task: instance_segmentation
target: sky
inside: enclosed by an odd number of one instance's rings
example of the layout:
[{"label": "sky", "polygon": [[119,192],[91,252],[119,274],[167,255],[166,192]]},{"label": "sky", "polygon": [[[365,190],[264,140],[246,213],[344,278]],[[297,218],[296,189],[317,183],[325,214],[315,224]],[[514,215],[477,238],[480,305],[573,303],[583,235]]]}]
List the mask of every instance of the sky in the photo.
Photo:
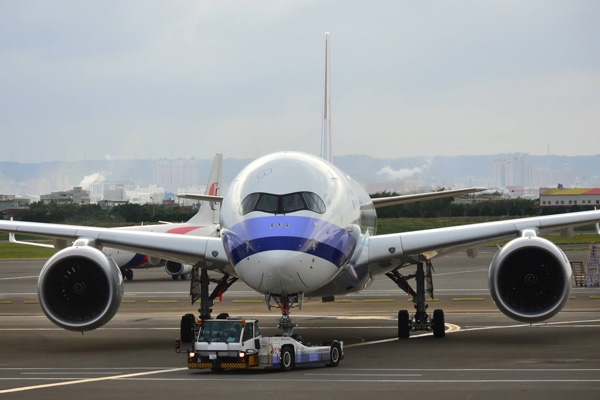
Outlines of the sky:
[{"label": "sky", "polygon": [[331,83],[333,155],[364,154],[380,158],[447,155],[472,155],[522,152],[533,154],[590,155],[600,154],[600,1],[561,1],[397,1],[272,1],[134,1],[34,0],[0,2],[0,161],[33,162],[60,160],[103,159],[212,158],[217,151],[234,158],[255,158],[274,151],[293,150],[319,154],[323,96],[324,32],[331,32]]}]

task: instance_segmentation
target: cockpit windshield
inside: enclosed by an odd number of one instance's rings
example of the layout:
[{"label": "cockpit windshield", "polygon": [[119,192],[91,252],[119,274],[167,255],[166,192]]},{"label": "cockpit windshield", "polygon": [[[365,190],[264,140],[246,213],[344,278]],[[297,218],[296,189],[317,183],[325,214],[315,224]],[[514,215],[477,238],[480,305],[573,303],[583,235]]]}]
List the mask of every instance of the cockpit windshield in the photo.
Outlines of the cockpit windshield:
[{"label": "cockpit windshield", "polygon": [[210,320],[204,322],[199,333],[198,340],[204,342],[215,342],[236,343],[240,343],[242,328],[242,321],[237,321]]},{"label": "cockpit windshield", "polygon": [[242,216],[254,211],[258,211],[275,214],[286,214],[303,210],[309,210],[321,214],[325,213],[326,208],[324,202],[317,194],[310,192],[297,192],[281,195],[277,195],[266,193],[254,193],[250,194],[242,201],[241,210]]}]

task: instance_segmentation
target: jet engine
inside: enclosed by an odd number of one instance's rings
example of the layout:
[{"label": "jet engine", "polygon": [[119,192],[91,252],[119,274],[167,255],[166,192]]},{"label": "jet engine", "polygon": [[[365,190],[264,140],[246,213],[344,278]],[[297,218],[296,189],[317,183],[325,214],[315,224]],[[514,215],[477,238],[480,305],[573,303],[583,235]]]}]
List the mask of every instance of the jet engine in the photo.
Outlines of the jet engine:
[{"label": "jet engine", "polygon": [[181,276],[185,277],[192,272],[192,265],[184,264],[176,262],[171,261],[167,261],[165,265],[165,271],[175,279]]},{"label": "jet engine", "polygon": [[119,308],[123,297],[123,280],[121,272],[115,262],[96,248],[88,246],[74,247],[60,250],[46,262],[41,271],[38,281],[38,295],[41,307],[48,318],[57,325],[68,330],[79,331],[87,331],[95,329],[107,323],[115,315]]},{"label": "jet engine", "polygon": [[552,317],[562,309],[568,300],[570,293],[572,274],[570,264],[564,252],[550,241],[533,235],[515,239],[506,244],[494,257],[491,263],[489,271],[489,285],[492,297],[498,308],[506,315],[518,321],[530,323],[542,321]]}]

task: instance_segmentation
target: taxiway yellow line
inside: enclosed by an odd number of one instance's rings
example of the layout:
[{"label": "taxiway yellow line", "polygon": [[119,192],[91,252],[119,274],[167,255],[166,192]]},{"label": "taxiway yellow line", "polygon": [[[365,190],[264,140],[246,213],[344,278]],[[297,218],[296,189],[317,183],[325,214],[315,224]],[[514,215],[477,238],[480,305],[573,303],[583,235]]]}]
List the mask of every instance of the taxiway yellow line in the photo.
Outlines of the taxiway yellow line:
[{"label": "taxiway yellow line", "polygon": [[119,379],[142,376],[170,372],[179,371],[189,369],[186,367],[184,368],[176,368],[163,370],[144,372],[120,375],[96,378],[78,380],[48,384],[29,386],[10,389],[0,390],[0,394],[17,392],[38,389],[69,385],[85,383],[104,381],[108,380]]},{"label": "taxiway yellow line", "polygon": [[485,299],[483,298],[454,298],[451,300],[456,301],[485,301]]},{"label": "taxiway yellow line", "polygon": [[262,303],[265,301],[261,300],[233,300],[233,303]]},{"label": "taxiway yellow line", "polygon": [[151,303],[177,303],[180,301],[176,300],[149,300],[146,302]]},{"label": "taxiway yellow line", "polygon": [[363,302],[368,303],[385,302],[395,302],[395,299],[364,299]]}]

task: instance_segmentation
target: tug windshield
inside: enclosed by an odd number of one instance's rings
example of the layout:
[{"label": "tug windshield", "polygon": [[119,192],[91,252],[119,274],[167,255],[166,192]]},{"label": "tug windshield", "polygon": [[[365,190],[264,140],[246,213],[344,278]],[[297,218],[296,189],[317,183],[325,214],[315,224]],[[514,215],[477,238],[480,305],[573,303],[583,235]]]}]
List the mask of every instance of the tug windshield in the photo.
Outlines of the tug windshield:
[{"label": "tug windshield", "polygon": [[210,321],[204,321],[199,332],[198,341],[205,342],[214,342],[237,343],[241,342],[241,335],[243,327],[241,321],[208,320]]}]

